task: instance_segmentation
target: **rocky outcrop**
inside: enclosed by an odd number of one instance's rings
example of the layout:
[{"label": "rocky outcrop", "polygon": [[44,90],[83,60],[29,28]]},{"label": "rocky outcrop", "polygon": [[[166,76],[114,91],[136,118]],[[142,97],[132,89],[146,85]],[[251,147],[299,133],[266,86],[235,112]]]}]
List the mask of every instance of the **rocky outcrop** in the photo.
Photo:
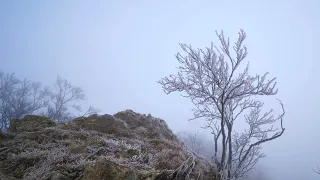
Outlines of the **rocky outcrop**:
[{"label": "rocky outcrop", "polygon": [[130,110],[126,110],[113,115],[94,115],[87,117],[80,117],[73,120],[68,123],[56,123],[47,118],[39,116],[26,116],[22,119],[18,120],[12,120],[8,132],[0,134],[0,179],[18,179],[77,180],[158,180],[177,179],[181,180],[188,179],[193,179],[214,180],[214,171],[212,166],[203,159],[196,158],[180,143],[164,121],[158,118],[155,118],[150,115],[143,115]]},{"label": "rocky outcrop", "polygon": [[32,115],[28,115],[24,117],[23,120],[18,119],[14,119],[10,121],[10,125],[9,130],[12,132],[24,132],[28,131],[29,132],[41,130],[45,128],[54,126],[57,124],[45,117],[38,116]]}]

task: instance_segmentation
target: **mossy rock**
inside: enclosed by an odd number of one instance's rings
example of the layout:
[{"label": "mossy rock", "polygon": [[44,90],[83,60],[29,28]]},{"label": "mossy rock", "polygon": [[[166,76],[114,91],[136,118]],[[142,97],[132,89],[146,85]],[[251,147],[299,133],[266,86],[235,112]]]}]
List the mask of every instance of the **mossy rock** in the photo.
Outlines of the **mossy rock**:
[{"label": "mossy rock", "polygon": [[48,127],[51,127],[56,126],[56,123],[48,118],[47,117],[32,115],[27,115],[22,119],[14,119],[10,121],[10,125],[9,130],[12,132],[17,132],[17,133],[21,132],[25,132],[38,131]]},{"label": "mossy rock", "polygon": [[19,135],[20,137],[24,139],[28,139],[33,141],[39,144],[45,144],[53,141],[54,139],[49,135],[42,133],[39,131],[35,131],[33,132],[26,132],[22,134]]},{"label": "mossy rock", "polygon": [[137,176],[135,172],[130,168],[118,165],[112,162],[108,161],[101,161],[94,164],[95,165],[90,165],[85,169],[84,174],[82,180],[137,180]]},{"label": "mossy rock", "polygon": [[137,170],[139,169],[134,170],[130,168],[116,164],[112,162],[108,161],[101,161],[99,162],[94,164],[87,167],[84,172],[84,176],[83,176],[82,180],[171,180],[173,171],[169,171],[165,170],[161,171],[153,169],[147,170]]},{"label": "mossy rock", "polygon": [[116,118],[111,115],[106,114],[101,116],[96,117],[96,116],[83,117],[77,118],[73,120],[73,123],[81,128],[89,130],[92,130],[104,133],[112,134],[119,137],[124,137],[135,138],[135,134],[132,133],[125,122],[123,120]]},{"label": "mossy rock", "polygon": [[69,152],[74,154],[85,153],[86,151],[86,147],[88,146],[84,143],[81,144],[73,143],[68,146]]},{"label": "mossy rock", "polygon": [[160,139],[152,139],[148,142],[150,142],[150,144],[156,147],[161,145],[165,145],[168,144],[164,141]]},{"label": "mossy rock", "polygon": [[139,154],[139,151],[134,149],[130,149],[125,151],[120,152],[119,156],[123,158],[130,158],[134,156]]},{"label": "mossy rock", "polygon": [[49,173],[49,175],[48,173],[44,179],[53,180],[71,180],[73,179],[61,173],[56,171],[53,171]]},{"label": "mossy rock", "polygon": [[139,153],[139,151],[135,149],[130,149],[126,151],[129,156],[132,156],[140,154]]},{"label": "mossy rock", "polygon": [[168,171],[161,171],[152,169],[150,170],[143,170],[139,171],[137,178],[139,180],[173,180],[168,178],[172,177],[172,172]]},{"label": "mossy rock", "polygon": [[153,148],[160,150],[163,149],[167,148],[168,149],[174,149],[181,150],[179,149],[178,149],[177,145],[173,144],[173,141],[172,144],[167,141],[162,139],[154,138],[155,139],[150,139],[149,142]]},{"label": "mossy rock", "polygon": [[143,123],[140,118],[135,115],[136,114],[132,115],[134,112],[131,110],[127,110],[127,111],[117,113],[113,116],[124,121],[129,125],[131,129],[133,129],[139,127],[143,125]]}]

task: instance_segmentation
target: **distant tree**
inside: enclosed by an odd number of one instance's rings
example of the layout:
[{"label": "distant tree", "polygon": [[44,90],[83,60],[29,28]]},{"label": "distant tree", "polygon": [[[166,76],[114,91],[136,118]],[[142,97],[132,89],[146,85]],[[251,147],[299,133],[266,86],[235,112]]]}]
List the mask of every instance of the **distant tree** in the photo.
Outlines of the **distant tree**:
[{"label": "distant tree", "polygon": [[[46,113],[43,114],[48,117],[50,117],[49,118],[58,122],[65,122],[70,120],[80,115],[76,115],[73,111],[80,112],[82,112],[82,108],[80,104],[79,105],[79,101],[84,100],[85,100],[85,95],[83,90],[79,87],[75,86],[69,81],[58,76],[55,83],[53,84],[55,90],[50,92],[50,100],[48,104]],[[92,106],[91,105],[88,109],[82,116],[85,116],[97,113],[100,111]]]},{"label": "distant tree", "polygon": [[74,116],[70,108],[80,112],[82,107],[78,104],[73,103],[85,99],[85,95],[83,91],[80,87],[73,86],[70,82],[58,76],[55,83],[54,84],[54,89],[55,91],[50,93],[50,102],[47,108],[47,112],[46,115],[51,119],[55,120],[59,122],[67,121],[73,118],[74,118]]},{"label": "distant tree", "polygon": [[[72,110],[74,109],[79,112],[82,112],[79,101],[85,99],[85,95],[82,89],[79,87],[74,86],[68,81],[59,77],[54,84],[54,91],[51,91],[48,86],[42,87],[41,83],[28,80],[27,79],[21,80],[16,77],[14,73],[7,73],[0,72],[0,130],[6,129],[9,125],[10,119],[19,119],[29,114],[36,114],[46,116],[56,121],[60,122],[67,121],[78,115],[75,114]],[[89,109],[81,116],[86,116],[100,111],[90,105]]]},{"label": "distant tree", "polygon": [[[177,137],[182,141],[185,146],[189,147],[192,151],[205,158],[210,162],[212,162],[212,150],[211,141],[207,140],[204,134],[199,134],[198,130],[196,133],[191,132],[183,131],[177,133]],[[242,177],[238,179],[241,180],[271,180],[271,176],[270,178],[267,173],[266,175],[265,169],[261,166],[259,166]]]},{"label": "distant tree", "polygon": [[178,138],[187,146],[194,152],[200,155],[204,155],[205,145],[205,143],[199,135],[199,133],[198,132],[194,133],[190,132],[182,132],[178,133]]},{"label": "distant tree", "polygon": [[48,99],[49,91],[48,87],[42,88],[40,83],[36,82],[32,82],[26,79],[22,80],[17,79],[13,73],[7,74],[0,72],[0,117],[1,129],[7,128],[11,119],[20,118],[28,114],[33,114],[48,105]]},{"label": "distant tree", "polygon": [[273,178],[269,176],[266,172],[266,169],[260,166],[259,166],[256,168],[247,175],[239,179],[240,180],[272,180]]},{"label": "distant tree", "polygon": [[95,114],[99,113],[100,111],[100,110],[92,106],[89,106],[89,107],[85,113],[84,114],[83,113],[81,117],[89,116]]},{"label": "distant tree", "polygon": [[[191,120],[201,118],[205,118],[207,123],[206,128],[210,128],[212,135],[213,133],[215,143],[214,152],[214,156],[220,175],[223,179],[238,179],[251,171],[260,158],[265,157],[261,150],[262,144],[275,139],[281,136],[285,130],[282,125],[283,117],[285,113],[282,102],[279,100],[282,109],[282,113],[275,117],[272,109],[262,114],[262,108],[264,103],[257,99],[260,96],[269,96],[276,95],[278,91],[275,87],[276,85],[276,77],[268,81],[266,78],[268,74],[252,76],[248,74],[249,62],[243,71],[238,73],[239,67],[247,55],[247,49],[243,44],[246,37],[245,31],[241,30],[237,41],[233,47],[235,54],[235,58],[231,53],[229,39],[225,38],[222,30],[220,34],[216,32],[221,44],[220,48],[212,45],[204,50],[200,49],[193,49],[190,45],[180,44],[181,48],[187,54],[184,56],[179,53],[175,56],[180,64],[177,75],[172,75],[165,77],[158,81],[167,95],[173,92],[184,92],[183,97],[190,98],[195,107],[193,110],[194,116]],[[237,119],[240,119],[240,115],[244,115],[244,120],[248,125],[248,129],[241,133],[235,132],[234,123]],[[280,120],[281,130],[274,128],[273,124]],[[270,127],[265,126],[270,125]]]},{"label": "distant tree", "polygon": [[318,174],[320,174],[320,168],[318,166],[316,171],[313,167],[313,171]]}]

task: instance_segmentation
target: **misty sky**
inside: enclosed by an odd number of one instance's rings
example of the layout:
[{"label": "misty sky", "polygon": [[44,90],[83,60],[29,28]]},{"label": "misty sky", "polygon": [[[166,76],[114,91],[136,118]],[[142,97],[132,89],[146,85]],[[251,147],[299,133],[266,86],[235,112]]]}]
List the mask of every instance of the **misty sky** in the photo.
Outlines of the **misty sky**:
[{"label": "misty sky", "polygon": [[275,180],[307,180],[320,179],[320,175],[316,175],[311,168],[320,165],[320,123],[319,118],[320,86],[319,35],[320,1],[314,0],[297,1],[293,0],[245,1],[219,1],[215,0],[201,1],[173,0],[152,1],[148,0],[126,1],[119,0],[109,1],[96,0],[86,1],[67,0],[44,1],[28,0],[30,1],[2,0],[0,4],[0,70],[7,72],[15,72],[19,78],[26,78],[48,84],[53,83],[58,75],[71,81],[74,85],[81,86],[87,94],[87,100],[84,106],[92,105],[100,109],[105,113],[113,114],[121,110],[130,109],[145,114],[150,113],[167,121],[170,128],[176,132],[186,130],[194,131],[204,123],[200,121],[187,122],[191,115],[192,104],[177,93],[166,95],[156,81],[165,76],[176,72],[177,62],[173,54],[181,52],[178,43],[186,43],[198,48],[209,46],[211,41],[218,44],[214,30],[224,30],[225,36],[230,36],[232,43],[237,37],[237,32],[241,27],[247,34],[246,44],[249,53],[247,59],[250,63],[251,74],[270,72],[270,77],[277,77],[279,92],[277,97],[271,97],[266,100],[267,107],[279,108],[276,98],[281,99],[285,105],[286,113],[284,125],[287,130],[280,139],[265,145],[264,151],[267,155],[262,164],[266,173]]}]

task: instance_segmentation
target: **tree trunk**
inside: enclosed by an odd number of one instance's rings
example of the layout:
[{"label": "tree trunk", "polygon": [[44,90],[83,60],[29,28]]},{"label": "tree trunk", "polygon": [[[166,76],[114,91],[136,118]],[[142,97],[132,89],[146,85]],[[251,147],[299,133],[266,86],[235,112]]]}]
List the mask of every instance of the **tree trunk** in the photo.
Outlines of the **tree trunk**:
[{"label": "tree trunk", "polygon": [[232,162],[232,139],[231,137],[232,133],[231,135],[232,131],[232,125],[230,124],[228,124],[228,148],[229,148],[228,151],[228,179],[231,179]]},{"label": "tree trunk", "polygon": [[226,137],[224,125],[225,124],[224,109],[224,105],[222,105],[221,116],[221,125],[222,141],[222,154],[220,166],[219,171],[221,171],[225,164],[226,150]]}]

